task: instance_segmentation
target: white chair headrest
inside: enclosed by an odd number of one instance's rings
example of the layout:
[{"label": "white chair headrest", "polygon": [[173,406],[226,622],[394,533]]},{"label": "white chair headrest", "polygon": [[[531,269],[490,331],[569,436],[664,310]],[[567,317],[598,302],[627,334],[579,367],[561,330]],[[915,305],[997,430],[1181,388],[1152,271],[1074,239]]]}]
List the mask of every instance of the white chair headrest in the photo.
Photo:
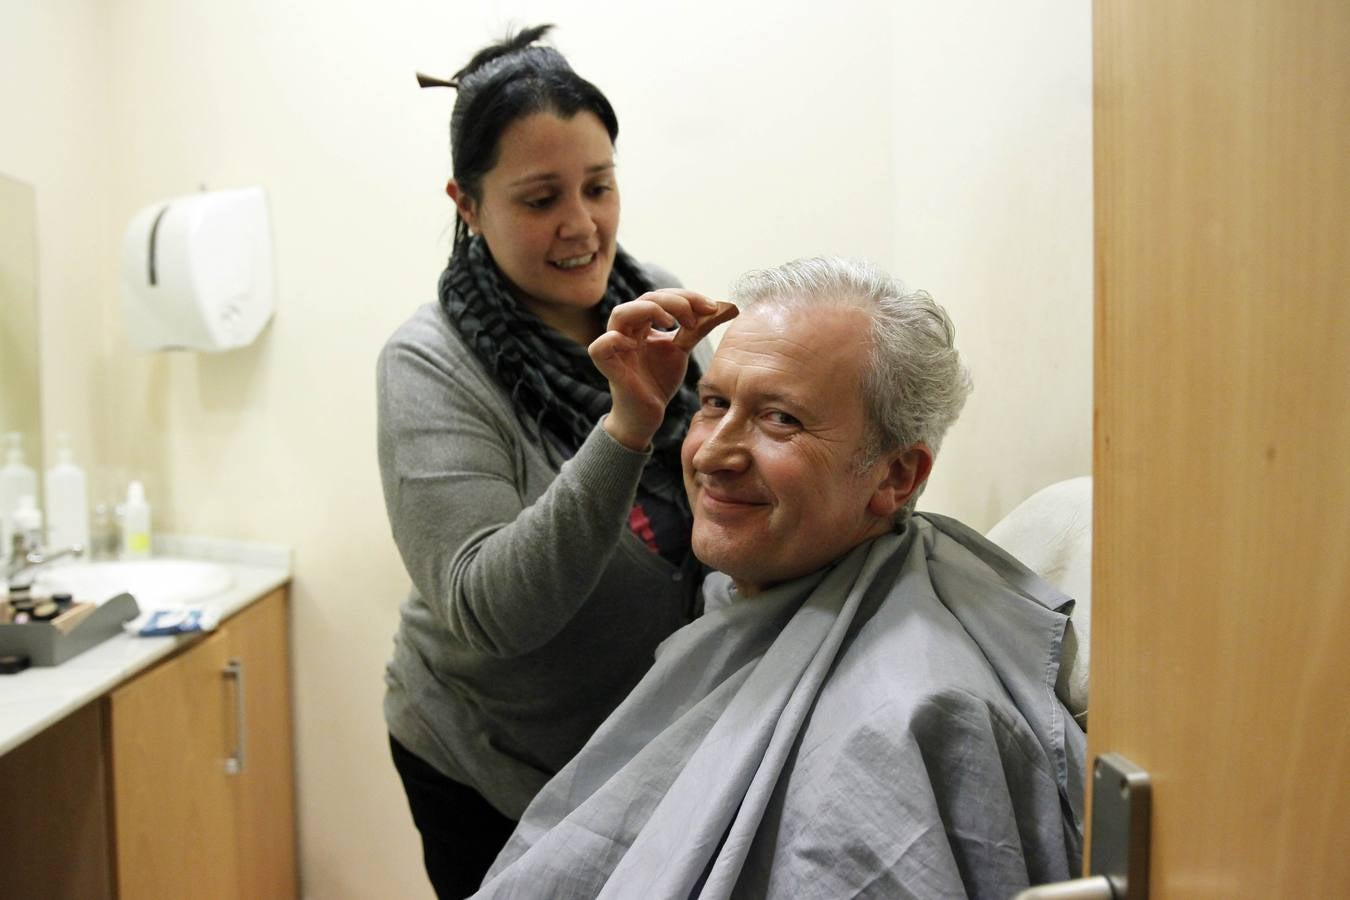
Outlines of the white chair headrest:
[{"label": "white chair headrest", "polygon": [[1092,483],[1091,476],[1081,476],[1052,484],[1033,494],[1011,511],[986,534],[989,538],[1076,602],[1065,637],[1057,690],[1060,699],[1081,723],[1085,722],[1088,703],[1088,681],[1091,615]]}]

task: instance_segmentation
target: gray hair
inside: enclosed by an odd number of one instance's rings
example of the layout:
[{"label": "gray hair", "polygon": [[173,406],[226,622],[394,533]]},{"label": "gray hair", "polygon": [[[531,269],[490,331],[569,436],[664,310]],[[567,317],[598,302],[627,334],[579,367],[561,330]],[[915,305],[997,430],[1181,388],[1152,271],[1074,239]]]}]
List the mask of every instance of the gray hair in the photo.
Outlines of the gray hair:
[{"label": "gray hair", "polygon": [[[924,291],[909,291],[903,283],[870,263],[836,257],[816,257],[796,260],[771,268],[749,272],[737,280],[732,297],[744,311],[762,302],[786,310],[833,304],[862,309],[871,320],[871,341],[863,378],[863,397],[869,428],[858,461],[860,471],[869,467],[884,453],[923,442],[936,455],[947,430],[959,415],[972,388],[970,375],[954,346],[955,328],[946,311]],[[918,491],[897,520],[905,519],[918,497]]]}]

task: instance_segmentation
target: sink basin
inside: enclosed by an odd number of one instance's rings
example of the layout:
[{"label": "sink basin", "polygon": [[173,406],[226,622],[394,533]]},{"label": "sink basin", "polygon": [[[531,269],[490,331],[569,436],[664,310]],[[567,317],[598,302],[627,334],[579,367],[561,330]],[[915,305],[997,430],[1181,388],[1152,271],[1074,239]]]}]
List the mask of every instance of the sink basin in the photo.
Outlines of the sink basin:
[{"label": "sink basin", "polygon": [[227,589],[233,584],[233,576],[227,568],[217,563],[200,561],[172,559],[135,560],[75,563],[42,570],[35,581],[37,585],[54,593],[68,592],[78,601],[92,601],[100,604],[123,592],[132,593],[142,611],[202,600]]}]

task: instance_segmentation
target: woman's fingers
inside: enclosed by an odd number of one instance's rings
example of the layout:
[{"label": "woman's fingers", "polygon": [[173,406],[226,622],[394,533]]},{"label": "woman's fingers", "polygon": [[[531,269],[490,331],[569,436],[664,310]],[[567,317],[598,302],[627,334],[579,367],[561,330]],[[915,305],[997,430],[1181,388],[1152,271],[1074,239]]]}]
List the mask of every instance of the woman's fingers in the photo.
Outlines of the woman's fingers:
[{"label": "woman's fingers", "polygon": [[693,291],[668,289],[648,293],[634,300],[616,306],[610,316],[608,327],[611,331],[619,331],[636,338],[673,341],[681,350],[688,352],[717,326],[738,316],[738,309],[731,303],[713,300]]},{"label": "woman's fingers", "polygon": [[611,330],[604,333],[587,347],[588,353],[592,360],[604,371],[603,364],[615,359],[621,355],[637,350],[641,342],[637,339],[618,331]]},{"label": "woman's fingers", "polygon": [[700,317],[694,326],[690,328],[682,328],[675,339],[678,344],[687,351],[692,350],[695,345],[709,334],[717,326],[738,316],[739,310],[735,305],[724,301],[713,301],[714,307],[711,312]]},{"label": "woman's fingers", "polygon": [[650,299],[650,294],[644,297],[618,305],[611,312],[607,326],[608,332],[618,332],[634,336],[651,329],[669,329],[678,325],[680,321],[660,304]]},{"label": "woman's fingers", "polygon": [[728,303],[719,303],[693,291],[666,290],[649,293],[613,308],[606,331],[588,346],[588,352],[600,372],[609,380],[612,403],[604,428],[628,447],[645,447],[663,420],[666,405],[686,374],[690,350],[714,327],[738,314],[736,307]]},{"label": "woman's fingers", "polygon": [[696,326],[699,318],[716,310],[716,302],[696,292],[682,289],[663,289],[644,294],[632,301],[618,305],[611,314],[608,327],[630,330],[645,323],[662,330],[676,327],[691,328]]}]

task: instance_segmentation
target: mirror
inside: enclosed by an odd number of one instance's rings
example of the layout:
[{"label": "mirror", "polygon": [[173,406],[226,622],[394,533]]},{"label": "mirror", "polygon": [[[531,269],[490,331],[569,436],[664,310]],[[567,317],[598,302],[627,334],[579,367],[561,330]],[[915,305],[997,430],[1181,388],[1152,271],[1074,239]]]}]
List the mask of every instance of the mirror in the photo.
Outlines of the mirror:
[{"label": "mirror", "polygon": [[43,468],[40,421],[39,359],[36,220],[35,191],[31,185],[0,174],[0,433],[17,432],[22,434],[26,464],[38,472]]}]

